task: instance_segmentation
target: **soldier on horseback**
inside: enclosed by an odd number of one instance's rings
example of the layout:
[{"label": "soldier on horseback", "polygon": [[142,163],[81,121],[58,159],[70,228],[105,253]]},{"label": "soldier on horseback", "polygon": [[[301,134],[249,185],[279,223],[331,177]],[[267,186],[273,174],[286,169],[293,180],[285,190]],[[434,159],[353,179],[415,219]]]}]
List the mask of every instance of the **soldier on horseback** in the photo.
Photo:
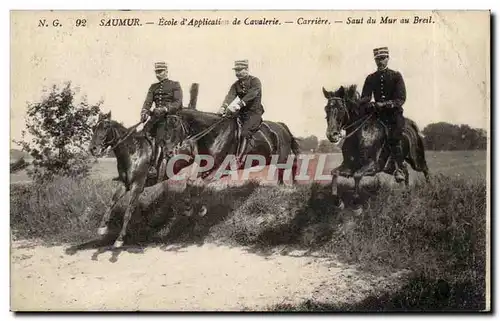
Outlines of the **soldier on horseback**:
[{"label": "soldier on horseback", "polygon": [[[225,114],[229,110],[232,112],[239,111],[238,117],[242,123],[241,134],[241,140],[238,145],[237,155],[236,156],[238,161],[241,162],[242,158],[245,153],[247,146],[252,144],[253,135],[257,132],[262,122],[262,116],[264,109],[261,103],[262,95],[262,88],[260,80],[256,77],[249,74],[248,66],[249,68],[248,60],[237,60],[233,69],[238,80],[232,84],[228,93],[225,98],[221,107],[218,113]],[[238,102],[234,102],[236,97],[240,98]]]},{"label": "soldier on horseback", "polygon": [[[182,102],[183,94],[179,82],[168,79],[168,65],[164,62],[157,62],[155,65],[155,73],[159,82],[151,85],[149,89],[141,111],[141,121],[144,122],[147,120],[143,130],[154,138],[155,143],[154,154],[154,162],[151,164],[148,175],[152,176],[157,176],[157,172],[156,167],[158,163],[159,149],[163,150],[165,145],[166,117],[167,113],[174,113],[182,107]],[[154,102],[156,108],[150,113],[150,109]],[[152,117],[148,120],[148,115]]]},{"label": "soldier on horseback", "polygon": [[[377,71],[367,76],[362,90],[361,99],[363,103],[370,103],[371,107],[376,107],[379,112],[380,117],[387,125],[389,129],[389,134],[388,141],[390,146],[396,169],[394,173],[395,178],[398,182],[404,180],[403,165],[404,158],[401,145],[403,130],[405,123],[405,119],[403,115],[403,105],[406,99],[406,90],[404,81],[400,72],[388,69],[389,51],[387,47],[373,49],[375,62],[377,66]],[[370,102],[373,94],[375,102]]]}]

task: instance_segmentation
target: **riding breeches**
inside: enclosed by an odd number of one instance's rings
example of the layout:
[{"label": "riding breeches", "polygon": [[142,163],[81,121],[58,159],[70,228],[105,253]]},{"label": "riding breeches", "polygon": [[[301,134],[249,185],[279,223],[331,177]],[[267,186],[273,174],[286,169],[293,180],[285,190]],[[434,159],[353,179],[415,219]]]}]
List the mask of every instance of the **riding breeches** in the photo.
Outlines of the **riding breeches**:
[{"label": "riding breeches", "polygon": [[249,138],[255,134],[258,130],[262,122],[262,113],[258,112],[249,112],[251,111],[239,115],[239,117],[242,123],[241,132],[241,136],[244,137]]},{"label": "riding breeches", "polygon": [[151,135],[155,138],[156,146],[162,146],[162,148],[165,144],[166,128],[166,121],[162,119],[160,119],[155,122],[149,123],[146,129],[145,127],[145,130]]},{"label": "riding breeches", "polygon": [[383,112],[382,118],[389,128],[389,134],[388,141],[392,154],[395,158],[396,162],[401,166],[404,160],[403,152],[401,143],[405,124],[405,120],[401,109],[396,109],[394,110],[387,110]]},{"label": "riding breeches", "polygon": [[397,110],[387,110],[381,115],[384,122],[388,125],[389,133],[389,142],[392,147],[397,144],[401,141],[404,128],[405,124],[405,121],[402,110],[395,109]]}]

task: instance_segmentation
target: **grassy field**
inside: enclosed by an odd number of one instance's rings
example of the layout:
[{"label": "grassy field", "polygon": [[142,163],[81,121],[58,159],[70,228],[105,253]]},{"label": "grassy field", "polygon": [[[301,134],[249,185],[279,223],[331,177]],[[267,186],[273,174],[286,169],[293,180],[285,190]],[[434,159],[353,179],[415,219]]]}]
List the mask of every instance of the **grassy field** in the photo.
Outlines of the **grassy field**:
[{"label": "grassy field", "polygon": [[[377,190],[366,188],[362,196],[365,210],[361,216],[355,216],[348,210],[338,210],[332,207],[328,194],[328,186],[314,184],[283,188],[278,186],[263,186],[253,182],[219,191],[204,187],[192,187],[182,193],[168,193],[161,202],[142,207],[141,212],[131,224],[129,242],[191,245],[207,242],[214,242],[247,247],[263,253],[279,246],[316,251],[373,272],[382,273],[403,270],[412,271],[402,287],[396,291],[387,291],[351,306],[334,306],[326,302],[306,302],[297,306],[271,306],[272,310],[477,310],[485,307],[486,225],[486,156],[484,152],[427,152],[427,160],[433,176],[430,183],[415,179],[410,189],[395,189],[384,183]],[[93,177],[77,182],[63,178],[44,186],[11,184],[11,229],[17,238],[39,238],[52,243],[85,241],[94,236],[99,221],[116,184],[107,179],[115,175],[115,163],[111,160],[98,162],[93,171]],[[203,205],[208,208],[208,215],[201,217],[184,215],[187,207],[195,210]],[[351,192],[345,183],[338,188],[348,205]],[[121,219],[120,213],[115,213],[112,228],[117,229]],[[328,165],[332,167],[339,163],[339,155],[332,155]],[[11,180],[16,181],[15,175],[11,175]]]}]

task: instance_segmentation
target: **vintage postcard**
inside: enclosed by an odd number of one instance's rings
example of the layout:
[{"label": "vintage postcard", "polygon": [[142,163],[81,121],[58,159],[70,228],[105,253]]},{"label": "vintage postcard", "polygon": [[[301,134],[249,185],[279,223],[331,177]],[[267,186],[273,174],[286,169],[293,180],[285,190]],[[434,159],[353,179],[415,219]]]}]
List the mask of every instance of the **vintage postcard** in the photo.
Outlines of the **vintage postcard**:
[{"label": "vintage postcard", "polygon": [[490,311],[490,11],[106,11],[10,11],[11,34],[10,147],[11,311]]}]

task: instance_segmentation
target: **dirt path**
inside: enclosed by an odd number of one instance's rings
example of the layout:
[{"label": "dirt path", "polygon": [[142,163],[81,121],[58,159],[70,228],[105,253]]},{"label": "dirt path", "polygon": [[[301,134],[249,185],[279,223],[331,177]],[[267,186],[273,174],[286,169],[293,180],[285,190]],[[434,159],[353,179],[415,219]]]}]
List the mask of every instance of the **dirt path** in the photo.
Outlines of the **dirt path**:
[{"label": "dirt path", "polygon": [[148,248],[142,253],[121,252],[114,263],[110,262],[111,252],[101,253],[96,260],[91,259],[96,250],[82,251],[71,256],[66,254],[63,246],[47,247],[24,241],[14,241],[11,247],[11,309],[15,311],[44,310],[178,310],[216,310],[235,311],[244,309],[261,310],[278,303],[300,303],[309,299],[321,302],[353,302],[361,300],[377,289],[387,290],[401,276],[397,275],[385,278],[359,273],[355,268],[315,256],[303,256],[299,253],[276,254],[265,256],[250,253],[241,248],[233,248],[211,244],[175,249]]}]

